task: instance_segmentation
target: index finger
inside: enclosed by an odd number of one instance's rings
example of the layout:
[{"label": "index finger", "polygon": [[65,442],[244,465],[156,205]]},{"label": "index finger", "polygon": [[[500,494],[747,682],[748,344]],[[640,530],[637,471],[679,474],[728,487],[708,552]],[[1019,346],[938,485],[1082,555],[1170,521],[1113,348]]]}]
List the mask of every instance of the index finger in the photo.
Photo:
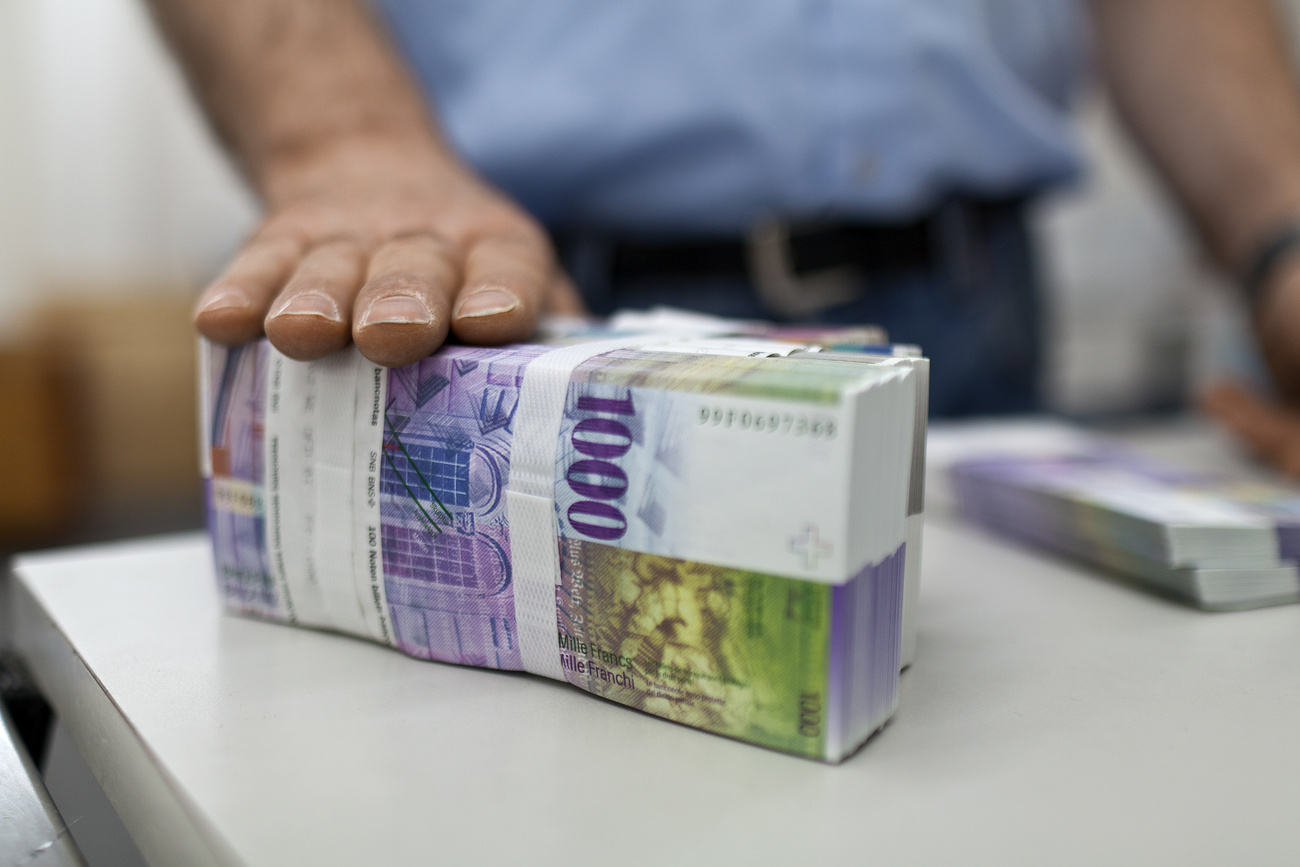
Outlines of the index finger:
[{"label": "index finger", "polygon": [[214,341],[231,345],[254,340],[263,333],[263,322],[274,297],[290,278],[301,258],[301,245],[289,238],[257,238],[248,243],[234,258],[220,277],[202,293],[195,307],[194,322],[201,334]]}]

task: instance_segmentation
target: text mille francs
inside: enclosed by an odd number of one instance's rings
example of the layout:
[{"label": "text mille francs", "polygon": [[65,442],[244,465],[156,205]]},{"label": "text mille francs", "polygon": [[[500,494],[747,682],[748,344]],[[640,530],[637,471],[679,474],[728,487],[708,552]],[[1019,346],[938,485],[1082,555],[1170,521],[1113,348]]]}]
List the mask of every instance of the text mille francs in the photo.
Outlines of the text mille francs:
[{"label": "text mille francs", "polygon": [[630,670],[633,666],[633,659],[628,656],[608,652],[596,645],[580,641],[563,633],[558,633],[559,648],[589,657],[609,665],[616,665]]}]

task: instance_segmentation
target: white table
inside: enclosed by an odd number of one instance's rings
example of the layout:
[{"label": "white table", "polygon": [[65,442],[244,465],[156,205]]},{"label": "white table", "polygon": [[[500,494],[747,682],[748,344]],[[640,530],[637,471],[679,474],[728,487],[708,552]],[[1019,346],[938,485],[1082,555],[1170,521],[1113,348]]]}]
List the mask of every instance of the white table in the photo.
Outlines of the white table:
[{"label": "white table", "polygon": [[834,768],[668,724],[542,679],[421,662],[361,641],[223,616],[215,593],[205,538],[185,536],[24,557],[9,586],[13,639],[144,854],[155,864],[784,864],[1300,864],[1300,606],[1221,615],[1202,614],[1069,565],[1004,545],[939,514],[927,526],[918,661],[903,677],[901,707],[893,722],[848,763]]}]

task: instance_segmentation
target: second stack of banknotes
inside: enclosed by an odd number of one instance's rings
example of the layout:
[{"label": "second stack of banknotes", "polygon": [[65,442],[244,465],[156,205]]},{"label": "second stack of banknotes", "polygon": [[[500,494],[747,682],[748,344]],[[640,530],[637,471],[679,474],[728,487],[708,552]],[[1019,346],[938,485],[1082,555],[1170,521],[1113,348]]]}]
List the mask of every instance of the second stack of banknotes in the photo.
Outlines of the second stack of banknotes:
[{"label": "second stack of banknotes", "polygon": [[1006,422],[952,428],[935,436],[936,463],[948,471],[957,507],[967,518],[1009,538],[1070,556],[1207,610],[1239,610],[1300,601],[1300,495],[1283,485],[1184,468],[1145,457],[1112,441],[1054,423]]},{"label": "second stack of banknotes", "polygon": [[201,346],[205,470],[218,578],[227,605],[238,612],[366,637],[418,657],[467,665],[531,671],[676,722],[799,755],[839,762],[884,724],[897,705],[908,514],[918,518],[924,420],[925,360],[886,348],[814,353],[765,339],[680,341],[622,337],[565,346],[449,347],[414,365],[391,370],[371,364],[353,350],[310,364],[290,361],[264,342],[233,348]]}]

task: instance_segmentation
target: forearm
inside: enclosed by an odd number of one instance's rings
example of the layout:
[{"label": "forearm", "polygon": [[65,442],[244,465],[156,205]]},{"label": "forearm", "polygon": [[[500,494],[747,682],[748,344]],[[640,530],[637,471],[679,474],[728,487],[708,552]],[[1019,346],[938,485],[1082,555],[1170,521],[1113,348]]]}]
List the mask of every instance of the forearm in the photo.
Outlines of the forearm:
[{"label": "forearm", "polygon": [[219,135],[263,196],[273,200],[299,167],[320,152],[357,138],[412,143],[446,152],[418,92],[366,8],[359,0],[148,0],[154,15],[182,62],[192,86]]},{"label": "forearm", "polygon": [[319,358],[343,348],[351,338],[366,358],[389,367],[410,364],[434,352],[450,332],[466,343],[497,344],[526,339],[545,309],[572,312],[582,309],[539,224],[463,165],[439,135],[423,99],[362,0],[148,0],[212,122],[266,202],[265,220],[223,272],[199,297],[195,325],[211,340],[234,345],[265,335],[278,350],[299,361]]},{"label": "forearm", "polygon": [[1269,0],[1092,0],[1102,62],[1119,108],[1225,266],[1241,269],[1262,239],[1282,221],[1300,216],[1300,103],[1280,24]]}]

